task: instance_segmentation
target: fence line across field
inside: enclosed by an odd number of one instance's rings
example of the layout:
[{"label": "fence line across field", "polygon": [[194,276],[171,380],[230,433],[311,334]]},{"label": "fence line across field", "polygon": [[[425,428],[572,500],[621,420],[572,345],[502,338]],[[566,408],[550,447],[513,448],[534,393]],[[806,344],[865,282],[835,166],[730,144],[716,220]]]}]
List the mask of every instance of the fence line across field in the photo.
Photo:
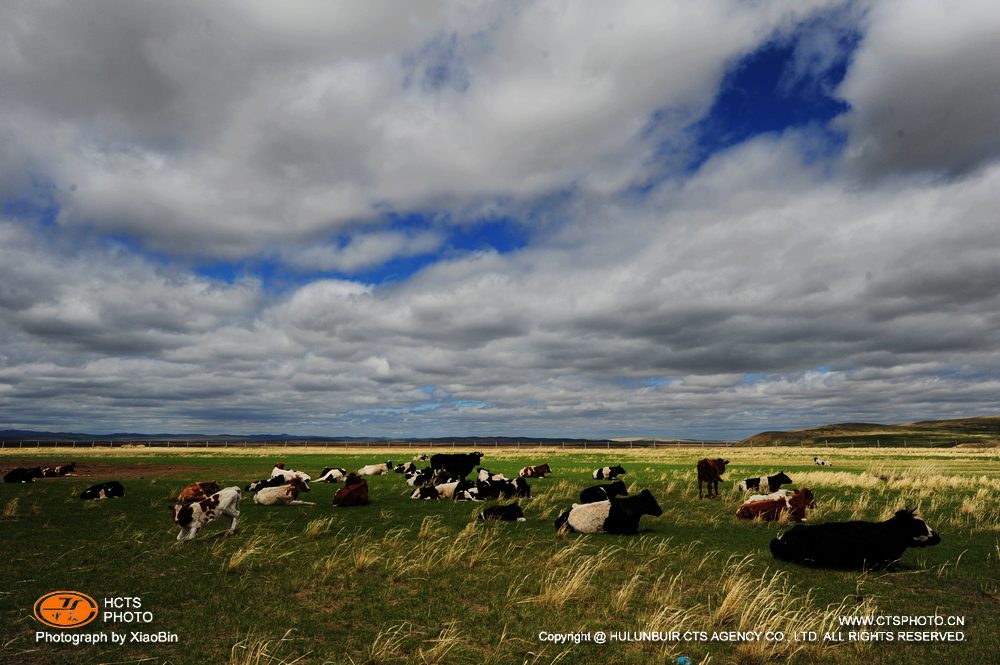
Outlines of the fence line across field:
[{"label": "fence line across field", "polygon": [[701,441],[673,442],[596,440],[590,441],[478,441],[474,442],[444,441],[427,442],[421,441],[316,441],[294,440],[267,441],[227,440],[218,441],[137,439],[133,440],[117,439],[94,439],[90,440],[14,440],[0,441],[0,449],[63,448],[114,448],[131,447],[164,448],[285,448],[294,447],[355,448],[436,448],[445,447],[458,448],[561,448],[584,449],[680,448],[731,447],[736,442],[728,441]]}]

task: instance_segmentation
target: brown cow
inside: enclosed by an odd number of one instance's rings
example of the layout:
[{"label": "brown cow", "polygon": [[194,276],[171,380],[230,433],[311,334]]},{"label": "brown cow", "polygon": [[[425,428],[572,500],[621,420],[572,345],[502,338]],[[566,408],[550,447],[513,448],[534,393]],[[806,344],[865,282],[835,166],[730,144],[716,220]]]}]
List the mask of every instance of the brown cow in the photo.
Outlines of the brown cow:
[{"label": "brown cow", "polygon": [[785,510],[788,510],[789,518],[795,522],[805,521],[806,508],[815,508],[814,496],[811,488],[801,488],[790,497],[769,500],[743,503],[737,511],[736,516],[741,519],[753,519],[758,518],[764,521],[777,521]]},{"label": "brown cow", "polygon": [[544,478],[546,474],[553,473],[550,467],[547,463],[539,466],[526,466],[519,471],[519,476],[523,478]]},{"label": "brown cow", "polygon": [[713,459],[705,458],[697,462],[697,468],[699,487],[699,499],[703,498],[702,491],[702,484],[707,482],[708,498],[718,497],[718,484],[721,478],[729,461],[721,458]]},{"label": "brown cow", "polygon": [[331,503],[333,506],[342,507],[361,506],[369,504],[367,482],[362,478],[353,472],[348,474],[345,480],[345,486],[337,491]]},{"label": "brown cow", "polygon": [[187,503],[201,501],[220,491],[221,489],[216,481],[200,481],[189,485],[182,489],[177,500],[183,503]]}]

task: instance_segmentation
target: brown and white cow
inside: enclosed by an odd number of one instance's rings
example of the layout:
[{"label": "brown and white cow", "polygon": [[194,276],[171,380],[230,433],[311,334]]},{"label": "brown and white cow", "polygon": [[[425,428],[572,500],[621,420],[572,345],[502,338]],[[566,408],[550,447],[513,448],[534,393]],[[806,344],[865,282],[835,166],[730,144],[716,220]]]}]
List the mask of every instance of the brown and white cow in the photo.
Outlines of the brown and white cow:
[{"label": "brown and white cow", "polygon": [[708,498],[718,497],[718,484],[725,469],[730,460],[720,458],[714,459],[705,458],[697,462],[697,469],[699,489],[699,498],[703,498],[702,491],[702,487],[703,483],[707,483],[707,490]]},{"label": "brown and white cow", "polygon": [[807,508],[815,508],[814,496],[811,488],[800,488],[792,496],[763,501],[747,502],[740,506],[736,514],[738,518],[747,520],[758,519],[765,521],[775,521],[779,520],[783,512],[787,511],[790,521],[801,522],[805,520]]},{"label": "brown and white cow", "polygon": [[188,503],[203,500],[220,491],[220,487],[217,482],[213,481],[202,481],[191,484],[182,489],[178,497],[178,501]]},{"label": "brown and white cow", "polygon": [[189,504],[178,504],[171,507],[174,523],[181,528],[177,541],[189,540],[193,539],[201,528],[223,516],[231,518],[231,523],[226,535],[234,535],[237,521],[239,516],[240,488],[235,486],[223,489],[208,498],[198,502]]},{"label": "brown and white cow", "polygon": [[302,492],[308,492],[311,490],[304,481],[294,476],[286,485],[275,487],[261,489],[254,496],[254,503],[260,505],[268,506],[279,505],[315,505],[315,503],[298,500],[298,495]]},{"label": "brown and white cow", "polygon": [[369,504],[367,482],[355,473],[349,473],[345,481],[345,487],[339,489],[331,502],[332,506],[341,507],[363,506]]},{"label": "brown and white cow", "polygon": [[548,463],[537,466],[526,466],[519,471],[519,476],[523,478],[544,478],[546,474],[553,473]]}]

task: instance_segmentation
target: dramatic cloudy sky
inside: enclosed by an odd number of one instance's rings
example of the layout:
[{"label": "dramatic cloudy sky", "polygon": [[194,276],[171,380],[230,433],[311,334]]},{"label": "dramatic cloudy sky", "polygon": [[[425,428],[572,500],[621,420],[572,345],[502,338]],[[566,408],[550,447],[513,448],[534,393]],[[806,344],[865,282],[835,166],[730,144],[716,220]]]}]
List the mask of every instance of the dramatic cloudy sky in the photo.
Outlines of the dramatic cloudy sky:
[{"label": "dramatic cloudy sky", "polygon": [[0,427],[86,431],[261,432],[344,435],[678,436],[732,438],[758,431],[854,420],[889,421],[1000,413],[1000,13],[990,1],[849,3],[818,0],[652,2],[277,2],[258,0],[122,3],[25,1],[6,3],[0,23]]}]

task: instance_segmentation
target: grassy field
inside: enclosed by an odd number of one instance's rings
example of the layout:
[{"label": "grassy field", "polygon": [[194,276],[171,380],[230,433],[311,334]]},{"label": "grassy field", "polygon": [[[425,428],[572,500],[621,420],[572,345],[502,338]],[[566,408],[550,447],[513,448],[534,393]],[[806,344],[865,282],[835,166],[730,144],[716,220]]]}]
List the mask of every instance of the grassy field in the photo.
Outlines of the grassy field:
[{"label": "grassy field", "polygon": [[[216,479],[224,487],[267,476],[275,459],[315,475],[325,465],[353,468],[383,460],[408,461],[413,450],[198,451],[185,454],[161,450],[30,451],[1,457],[5,465],[77,461],[80,476],[0,487],[0,533],[4,562],[0,569],[0,661],[15,663],[269,663],[538,663],[673,663],[685,655],[694,663],[894,663],[995,662],[1000,639],[1000,453],[996,450],[830,450],[758,449],[593,451],[487,450],[482,465],[511,477],[524,464],[550,462],[555,474],[532,482],[533,498],[522,502],[527,523],[486,524],[473,519],[484,504],[412,501],[400,474],[370,479],[371,506],[336,510],[328,505],[337,486],[316,484],[306,498],[318,505],[260,508],[245,492],[237,535],[224,539],[224,522],[210,524],[194,542],[177,543],[167,507],[180,488],[193,480]],[[885,519],[903,505],[914,506],[943,539],[937,547],[909,550],[896,571],[869,573],[817,570],[773,561],[766,546],[789,525],[738,522],[735,480],[784,469],[798,485],[813,487],[819,505],[809,520]],[[36,645],[32,605],[41,594],[62,589],[78,590],[97,599],[137,596],[154,618],[150,625],[93,623],[79,631],[169,631],[180,636],[177,644]],[[639,536],[556,534],[551,523],[591,483],[591,469],[619,462],[627,468],[630,491],[649,487],[665,511],[660,518],[644,517]],[[839,631],[837,616],[879,614],[964,616],[963,643],[795,642],[790,636],[801,631]],[[556,644],[538,639],[540,633],[636,631],[783,631],[789,639],[732,643],[695,641]],[[693,464],[703,455],[732,459],[720,499],[699,501]],[[81,503],[75,495],[96,481],[120,479],[128,489],[124,499]],[[811,465],[814,453],[835,462],[831,469]]]}]

